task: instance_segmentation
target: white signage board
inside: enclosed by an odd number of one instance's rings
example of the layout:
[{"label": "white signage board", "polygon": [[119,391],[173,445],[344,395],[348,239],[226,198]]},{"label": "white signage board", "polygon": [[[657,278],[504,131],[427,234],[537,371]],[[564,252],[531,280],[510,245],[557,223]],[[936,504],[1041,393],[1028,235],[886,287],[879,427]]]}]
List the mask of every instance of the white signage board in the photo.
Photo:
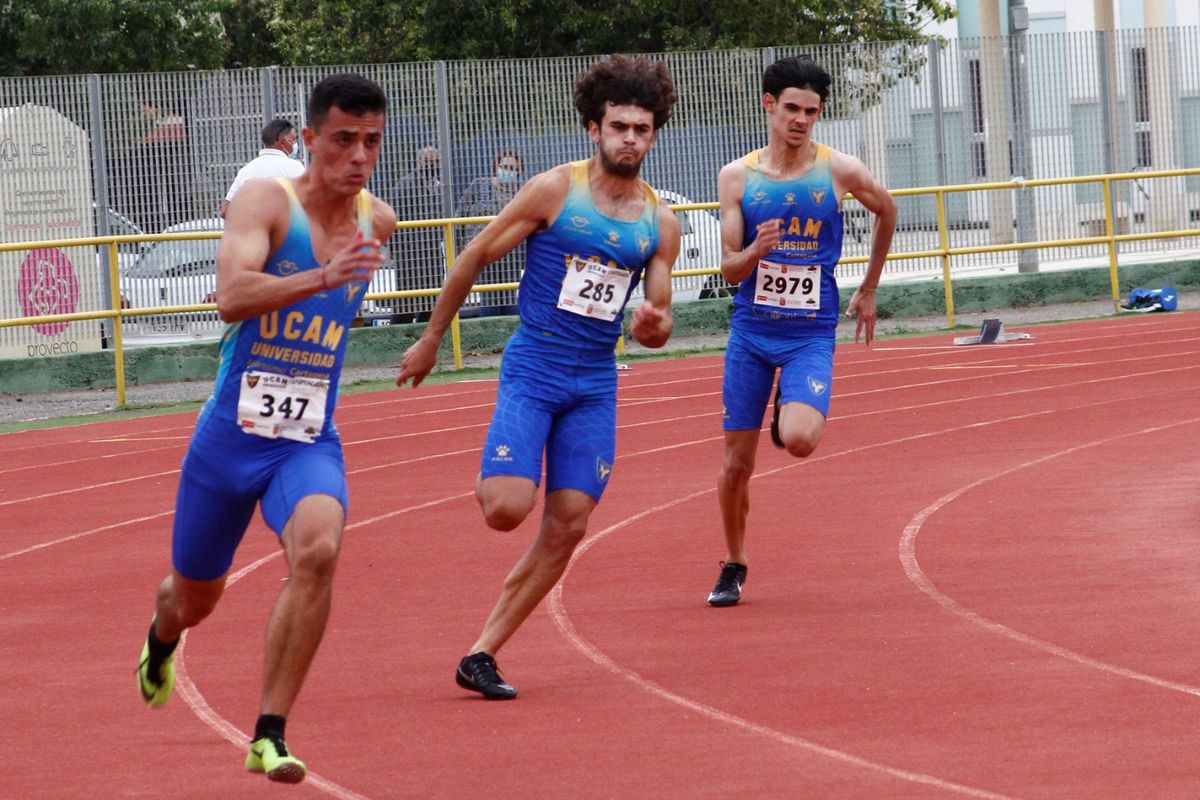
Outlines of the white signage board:
[{"label": "white signage board", "polygon": [[[95,235],[89,141],[85,131],[53,108],[33,104],[0,109],[0,242],[9,243],[71,239]],[[95,247],[48,247],[0,253],[0,318],[41,316],[102,309],[100,265]],[[101,322],[93,320],[78,322],[59,322],[0,328],[0,358],[33,358],[96,350],[101,348]]]}]

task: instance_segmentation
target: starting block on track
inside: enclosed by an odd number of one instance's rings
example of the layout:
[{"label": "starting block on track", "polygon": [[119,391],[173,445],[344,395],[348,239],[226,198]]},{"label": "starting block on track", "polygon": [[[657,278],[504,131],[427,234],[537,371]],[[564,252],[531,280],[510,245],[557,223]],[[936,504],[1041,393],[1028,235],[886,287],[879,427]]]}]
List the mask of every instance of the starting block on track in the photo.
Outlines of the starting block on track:
[{"label": "starting block on track", "polygon": [[1006,333],[1002,321],[998,319],[985,319],[982,324],[980,334],[976,336],[967,336],[957,337],[953,340],[955,345],[993,344],[1033,338],[1031,334],[1023,333]]}]

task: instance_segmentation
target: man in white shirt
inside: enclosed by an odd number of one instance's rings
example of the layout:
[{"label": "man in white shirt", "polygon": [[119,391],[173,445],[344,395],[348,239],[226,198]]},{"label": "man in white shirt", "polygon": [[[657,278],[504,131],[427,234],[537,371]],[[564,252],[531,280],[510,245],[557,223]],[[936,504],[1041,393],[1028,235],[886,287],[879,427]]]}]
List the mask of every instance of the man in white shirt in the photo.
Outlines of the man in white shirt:
[{"label": "man in white shirt", "polygon": [[304,166],[296,157],[299,151],[298,134],[293,124],[287,120],[278,118],[268,123],[263,129],[261,136],[264,148],[259,151],[258,155],[239,170],[220,207],[220,217],[224,219],[229,205],[235,195],[246,182],[253,178],[287,177],[292,178],[299,177],[305,170]]}]

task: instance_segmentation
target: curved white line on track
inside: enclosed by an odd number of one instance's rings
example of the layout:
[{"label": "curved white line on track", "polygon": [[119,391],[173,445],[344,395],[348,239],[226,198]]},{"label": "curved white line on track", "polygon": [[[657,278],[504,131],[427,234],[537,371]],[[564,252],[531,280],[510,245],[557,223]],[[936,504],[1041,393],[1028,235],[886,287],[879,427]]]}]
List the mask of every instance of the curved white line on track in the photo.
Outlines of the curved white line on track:
[{"label": "curved white line on track", "polygon": [[[931,776],[900,769],[875,762],[761,725],[674,693],[634,671],[616,663],[578,633],[568,615],[562,598],[567,578],[577,561],[602,538],[643,518],[716,492],[714,486],[665,503],[620,521],[586,538],[574,552],[562,577],[549,596],[550,613],[560,631],[570,644],[595,663],[660,698],[707,717],[843,763],[883,773],[904,780],[976,797],[1003,798],[1007,796],[965,786]],[[1056,410],[1040,410],[877,442],[846,450],[790,463],[754,474],[752,480],[773,475],[809,464],[923,439],[1041,416],[1124,402],[1118,399],[1107,399]],[[1167,687],[1185,691],[1184,685],[1161,681],[1150,676],[1143,676]],[[671,449],[668,445],[643,452],[654,452]],[[681,443],[675,446],[686,446],[691,443]],[[1112,670],[1121,669],[1104,665]]]},{"label": "curved white line on track", "polygon": [[938,589],[921,568],[916,557],[916,539],[924,523],[935,513],[974,488],[1036,465],[1089,448],[1189,424],[1200,422],[1199,417],[1096,440],[1043,456],[990,475],[963,486],[943,496],[914,516],[903,532],[899,545],[899,557],[907,576],[923,592],[948,611],[984,629],[1050,654],[1084,666],[1161,688],[1200,697],[1200,687],[1164,679],[1104,662],[1029,635],[993,621],[965,607]]},{"label": "curved white line on track", "polygon": [[[1009,796],[959,784],[929,775],[892,767],[765,726],[675,693],[634,671],[616,663],[578,633],[567,613],[562,598],[563,589],[567,576],[577,560],[602,538],[641,519],[715,492],[715,489],[706,489],[665,503],[621,520],[589,537],[576,549],[561,580],[552,590],[549,599],[550,612],[559,630],[574,647],[595,663],[657,697],[708,718],[801,750],[855,767],[882,773],[901,780],[924,785],[966,796],[996,800],[1010,800]],[[787,465],[761,474],[766,475],[778,473],[798,465]]]},{"label": "curved white line on track", "polygon": [[[561,579],[549,594],[549,611],[557,626],[568,642],[594,663],[633,683],[654,696],[706,717],[848,765],[882,773],[905,781],[917,783],[968,796],[1001,800],[1012,800],[1009,796],[959,784],[921,773],[900,769],[876,762],[762,725],[672,692],[633,670],[618,664],[593,645],[576,630],[565,608],[563,594],[567,578],[578,560],[599,541],[612,533],[653,514],[662,512],[716,492],[714,487],[677,498],[621,520],[588,537],[576,548]],[[791,463],[753,474],[752,480],[774,475],[812,463],[833,459],[914,440],[1050,413],[1044,411],[1023,414],[983,423],[976,423],[871,444]],[[663,447],[646,452],[654,452],[671,448]]]},{"label": "curved white line on track", "polygon": [[[184,654],[187,637],[187,630],[181,635],[175,658],[176,674],[176,691],[201,721],[220,736],[240,750],[244,750],[250,742],[250,735],[242,731],[211,708],[188,674]],[[371,800],[309,770],[305,778],[305,782],[340,800]],[[277,551],[250,564],[230,576],[227,587],[259,567],[278,557],[282,551]]]},{"label": "curved white line on track", "polygon": [[[175,658],[176,672],[176,689],[183,700],[205,725],[239,749],[245,749],[251,737],[213,710],[188,674],[184,657],[187,635],[186,630],[180,639]],[[421,510],[475,495],[472,490],[400,509],[347,525],[345,530],[352,530],[403,514]],[[305,777],[305,782],[340,800],[370,800],[370,798],[352,791],[311,771]],[[283,550],[277,550],[232,573],[226,583],[226,590],[259,567],[281,556]]]}]

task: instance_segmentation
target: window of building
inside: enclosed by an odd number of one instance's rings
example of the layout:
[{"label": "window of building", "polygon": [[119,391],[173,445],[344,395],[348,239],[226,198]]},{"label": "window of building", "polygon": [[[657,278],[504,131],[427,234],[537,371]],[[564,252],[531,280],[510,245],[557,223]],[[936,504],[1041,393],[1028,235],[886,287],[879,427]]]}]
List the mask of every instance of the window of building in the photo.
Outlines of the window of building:
[{"label": "window of building", "polygon": [[1131,52],[1132,60],[1131,79],[1132,83],[1133,103],[1134,151],[1133,155],[1135,168],[1143,168],[1152,166],[1152,153],[1150,123],[1149,83],[1146,47],[1134,47]]},{"label": "window of building", "polygon": [[979,58],[970,58],[968,62],[969,96],[970,107],[972,168],[973,176],[977,178],[987,177],[987,164],[981,64]]}]

